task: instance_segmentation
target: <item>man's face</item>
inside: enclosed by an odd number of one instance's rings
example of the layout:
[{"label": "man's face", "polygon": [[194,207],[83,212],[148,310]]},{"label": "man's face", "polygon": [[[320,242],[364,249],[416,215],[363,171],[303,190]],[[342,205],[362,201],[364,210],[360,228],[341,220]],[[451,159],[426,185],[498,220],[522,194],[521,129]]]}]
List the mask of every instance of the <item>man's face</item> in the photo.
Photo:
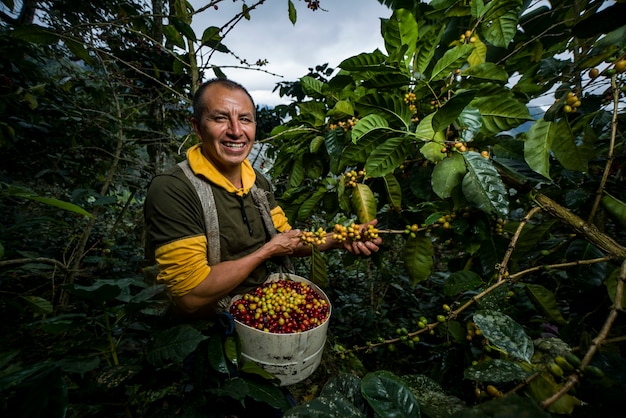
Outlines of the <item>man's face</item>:
[{"label": "man's face", "polygon": [[248,156],[254,143],[256,128],[254,108],[250,99],[244,91],[237,89],[229,89],[218,84],[207,86],[203,94],[203,110],[201,120],[192,120],[193,126],[202,143],[202,153],[219,171],[226,172],[238,167]]}]

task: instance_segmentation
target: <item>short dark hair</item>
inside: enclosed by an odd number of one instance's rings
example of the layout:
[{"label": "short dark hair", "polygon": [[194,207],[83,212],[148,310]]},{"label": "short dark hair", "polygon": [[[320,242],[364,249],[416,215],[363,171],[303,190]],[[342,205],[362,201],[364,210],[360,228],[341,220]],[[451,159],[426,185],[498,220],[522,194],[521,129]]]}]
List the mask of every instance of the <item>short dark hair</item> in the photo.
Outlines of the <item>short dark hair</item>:
[{"label": "short dark hair", "polygon": [[220,85],[231,90],[241,90],[247,95],[251,102],[256,115],[256,106],[254,100],[246,88],[241,84],[229,79],[223,78],[214,78],[202,83],[198,88],[193,97],[193,116],[196,120],[200,120],[202,116],[203,105],[202,100],[202,96],[206,88],[214,84]]}]

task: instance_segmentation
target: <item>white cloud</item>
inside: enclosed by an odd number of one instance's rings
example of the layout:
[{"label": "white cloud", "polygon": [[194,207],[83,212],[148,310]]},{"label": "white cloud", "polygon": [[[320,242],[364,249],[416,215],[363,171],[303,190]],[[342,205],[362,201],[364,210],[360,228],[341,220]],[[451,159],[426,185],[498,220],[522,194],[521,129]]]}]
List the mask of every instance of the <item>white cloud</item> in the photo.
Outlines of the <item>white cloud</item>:
[{"label": "white cloud", "polygon": [[[320,10],[314,12],[307,9],[304,1],[292,0],[297,10],[297,22],[293,26],[288,17],[287,0],[267,0],[265,4],[250,13],[251,20],[243,20],[226,36],[224,43],[241,58],[253,63],[260,59],[267,59],[269,64],[263,68],[271,74],[246,69],[222,68],[228,77],[243,84],[259,105],[273,105],[289,102],[272,91],[277,83],[283,81],[294,81],[308,73],[308,69],[327,62],[332,69],[345,59],[363,52],[370,52],[377,48],[383,50],[383,40],[380,34],[380,17],[388,18],[392,12],[375,0],[322,0],[321,5],[327,12]],[[194,29],[199,37],[208,26],[221,26],[241,10],[243,0],[226,0],[219,3],[219,10],[209,9],[194,18]],[[221,53],[214,53],[210,64],[224,66],[240,66],[235,58]],[[191,0],[192,7],[198,9],[206,2],[199,0]],[[254,3],[247,0],[248,7]],[[206,78],[214,76],[210,72]]]}]

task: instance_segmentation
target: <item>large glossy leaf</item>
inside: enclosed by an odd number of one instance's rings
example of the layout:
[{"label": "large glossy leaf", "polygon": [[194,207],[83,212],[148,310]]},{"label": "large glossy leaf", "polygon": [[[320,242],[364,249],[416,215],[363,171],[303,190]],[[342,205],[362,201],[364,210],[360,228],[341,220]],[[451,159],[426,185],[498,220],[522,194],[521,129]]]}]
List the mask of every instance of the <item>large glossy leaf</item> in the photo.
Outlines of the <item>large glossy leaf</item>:
[{"label": "large glossy leaf", "polygon": [[483,361],[471,366],[464,371],[464,378],[472,380],[482,382],[505,383],[515,381],[522,381],[529,377],[532,374],[526,370],[518,363],[506,360],[496,359],[485,361]]},{"label": "large glossy leaf", "polygon": [[347,399],[339,393],[330,393],[299,405],[289,410],[284,414],[284,418],[327,418],[329,417],[362,418],[366,416]]},{"label": "large glossy leaf", "polygon": [[[436,139],[436,132],[433,128],[433,119],[436,113],[434,112],[427,115],[420,120],[414,134],[416,138],[425,141],[430,141]],[[441,138],[442,146],[444,138]]]},{"label": "large glossy leaf", "polygon": [[602,205],[604,208],[615,221],[624,228],[626,228],[626,203],[620,200],[606,192],[605,193],[601,200]]},{"label": "large glossy leaf", "polygon": [[418,35],[418,26],[414,16],[411,12],[405,9],[398,9],[393,12],[391,17],[387,22],[385,26],[384,36],[385,46],[388,53],[391,59],[398,62],[404,62],[406,57],[411,57],[415,51]]},{"label": "large glossy leaf", "polygon": [[[529,396],[528,397],[538,403],[550,397],[560,389],[562,385],[549,376],[541,374],[531,381],[525,393]],[[571,415],[576,407],[581,404],[580,400],[573,396],[567,393],[565,393],[547,408],[548,411],[560,415]]]},{"label": "large glossy leaf", "polygon": [[415,238],[408,238],[404,249],[404,257],[405,267],[410,278],[411,278],[413,285],[415,285],[425,280],[430,276],[434,263],[433,259],[434,251],[431,239],[420,232]]},{"label": "large glossy leaf", "polygon": [[59,41],[59,36],[53,31],[38,25],[17,25],[12,33],[12,37],[25,41],[44,45],[48,45],[56,43]]},{"label": "large glossy leaf", "polygon": [[299,79],[302,86],[303,92],[308,96],[314,98],[323,98],[323,92],[322,92],[324,84],[322,81],[317,79],[310,76],[306,76]]},{"label": "large glossy leaf", "polygon": [[476,94],[476,90],[465,90],[458,92],[439,109],[436,112],[432,119],[433,130],[436,132],[443,130],[453,123],[459,116],[466,107],[474,98]]},{"label": "large glossy leaf", "polygon": [[329,286],[329,281],[328,274],[324,258],[319,250],[315,247],[313,247],[311,257],[311,272],[309,278],[312,282],[323,288]]},{"label": "large glossy leaf", "polygon": [[486,9],[487,9],[484,17],[485,23],[481,26],[482,30],[482,36],[491,44],[495,46],[504,48],[508,47],[516,33],[517,29],[517,24],[522,3],[522,0],[496,0],[488,3]]},{"label": "large glossy leaf", "polygon": [[463,179],[462,186],[465,197],[478,208],[487,213],[493,214],[505,219],[509,212],[507,190],[502,181],[499,174],[491,162],[478,153],[471,151],[463,154],[465,159],[468,171]]},{"label": "large glossy leaf", "polygon": [[364,117],[372,113],[375,113],[385,118],[390,126],[399,129],[408,129],[413,115],[413,111],[409,107],[404,101],[401,94],[393,94],[393,95],[373,93],[362,97],[355,105],[358,113]]},{"label": "large glossy leaf", "polygon": [[556,159],[560,162],[563,167],[569,170],[583,172],[588,171],[588,160],[593,157],[582,147],[577,145],[577,139],[574,135],[570,126],[566,119],[562,118],[552,123],[550,127],[550,136],[552,139],[552,150]]},{"label": "large glossy leaf", "polygon": [[161,332],[156,335],[152,344],[147,353],[147,359],[152,365],[160,366],[172,362],[181,362],[198,347],[200,343],[208,338],[190,325],[184,324],[166,330]]},{"label": "large glossy leaf", "polygon": [[475,323],[489,342],[505,352],[514,359],[522,360],[530,363],[532,357],[534,353],[534,348],[532,340],[525,332],[521,325],[520,325],[507,315],[496,311],[478,311],[472,316]]},{"label": "large glossy leaf", "polygon": [[539,284],[533,284],[529,283],[525,285],[528,294],[537,307],[542,311],[553,321],[558,324],[565,324],[565,320],[562,315],[558,307],[555,295],[550,290]]},{"label": "large glossy leaf", "polygon": [[382,177],[392,172],[403,163],[409,154],[412,147],[410,140],[405,137],[395,137],[387,140],[373,151],[368,158],[365,165],[365,169],[368,176],[377,177]]},{"label": "large glossy leaf", "polygon": [[381,371],[371,372],[365,375],[362,380],[361,389],[363,396],[369,403],[373,410],[381,417],[411,417],[418,418],[421,416],[419,406],[415,397],[409,387],[401,379],[390,372],[382,370]]},{"label": "large glossy leaf", "polygon": [[432,189],[440,198],[444,199],[450,197],[452,194],[452,190],[460,184],[463,180],[463,178],[467,171],[465,164],[465,159],[458,153],[453,153],[451,156],[444,159],[435,166],[432,173],[431,181]]},{"label": "large glossy leaf", "polygon": [[[180,32],[172,25],[164,25],[163,28],[163,33],[167,40],[167,42],[179,48],[183,49],[186,47],[185,42]],[[206,45],[212,47],[218,44],[210,44],[214,39],[208,39]]]},{"label": "large glossy leaf", "polygon": [[195,42],[197,39],[194,31],[191,27],[189,23],[185,22],[185,20],[171,15],[168,18],[170,24],[174,26],[180,33],[190,40]]},{"label": "large glossy leaf", "polygon": [[383,143],[388,134],[387,130],[372,130],[366,135],[362,136],[356,144],[352,142],[346,145],[346,146],[341,153],[341,162],[338,169],[342,170],[345,167],[353,165],[363,165],[369,156],[379,145]]},{"label": "large glossy leaf", "polygon": [[450,49],[445,52],[441,59],[438,60],[434,67],[430,76],[430,81],[440,80],[447,77],[458,68],[461,68],[462,64],[466,62],[474,47],[472,44],[461,44]]},{"label": "large glossy leaf", "polygon": [[321,201],[327,192],[326,187],[320,186],[315,192],[311,194],[307,200],[303,202],[299,209],[298,214],[298,219],[306,219],[319,210],[318,206],[320,201]]},{"label": "large glossy leaf", "polygon": [[478,79],[495,81],[504,83],[508,81],[508,73],[503,68],[499,66],[494,63],[489,62],[485,62],[477,65],[474,65],[463,70],[463,76],[467,76],[471,78],[476,78]]},{"label": "large glossy leaf", "polygon": [[[600,286],[606,277],[606,270],[607,264],[603,262],[601,263],[587,264],[569,268],[566,271],[568,278],[585,288]],[[602,258],[605,255],[596,247],[583,239],[579,239],[572,242],[569,246],[566,252],[566,259],[571,262],[588,259]]]},{"label": "large glossy leaf", "polygon": [[532,170],[540,174],[550,180],[550,151],[552,147],[553,136],[549,132],[553,122],[547,122],[543,119],[540,119],[532,125],[528,131],[524,145],[524,158]]},{"label": "large glossy leaf", "polygon": [[51,206],[88,217],[92,217],[91,214],[82,208],[74,204],[53,198],[45,197],[39,195],[30,190],[24,188],[13,186],[9,186],[6,191],[2,190],[2,194],[13,197],[35,201]]},{"label": "large glossy leaf", "polygon": [[229,366],[225,352],[223,348],[223,341],[220,335],[216,333],[210,337],[207,351],[209,363],[213,369],[221,373],[227,374],[229,371]]},{"label": "large glossy leaf", "polygon": [[353,210],[357,217],[360,223],[366,223],[376,218],[377,210],[377,205],[375,197],[370,187],[362,183],[357,183],[356,187],[353,189],[352,194],[351,202]]},{"label": "large glossy leaf", "polygon": [[380,129],[387,129],[389,126],[387,122],[384,118],[377,114],[373,113],[361,118],[353,128],[352,131],[351,139],[353,143],[357,143],[362,137],[369,133],[373,130]]},{"label": "large glossy leaf", "polygon": [[483,125],[486,130],[491,133],[499,133],[516,127],[523,123],[532,119],[526,106],[513,97],[505,94],[490,96],[483,96],[475,98],[472,105],[480,110],[483,120]]},{"label": "large glossy leaf", "polygon": [[363,53],[347,59],[341,62],[338,67],[344,70],[353,72],[360,71],[383,72],[395,72],[396,68],[392,66],[386,65],[387,58],[380,50],[376,49],[373,53]]},{"label": "large glossy leaf", "polygon": [[443,25],[431,25],[427,26],[419,27],[419,40],[417,43],[415,54],[415,60],[417,68],[417,72],[420,74],[424,74],[431,63],[445,29]]},{"label": "large glossy leaf", "polygon": [[341,159],[341,155],[344,148],[346,139],[344,129],[338,128],[327,132],[325,139],[325,146],[331,160],[330,169],[331,173],[337,174]]},{"label": "large glossy leaf", "polygon": [[220,389],[223,395],[227,395],[242,402],[248,397],[255,400],[269,405],[279,410],[285,411],[289,408],[289,404],[282,389],[276,385],[260,381],[255,381],[250,379],[234,378],[226,381]]},{"label": "large glossy leaf", "polygon": [[450,418],[466,409],[465,403],[456,396],[448,394],[441,384],[426,375],[418,374],[412,374],[410,375],[402,375],[402,380],[410,387],[416,398],[420,406],[420,411],[423,416],[433,418]]},{"label": "large glossy leaf", "polygon": [[476,273],[469,270],[460,270],[452,273],[446,280],[443,289],[444,294],[451,297],[456,296],[463,292],[475,289],[483,283],[482,278]]},{"label": "large glossy leaf", "polygon": [[[617,288],[618,281],[620,280],[620,268],[615,268],[609,277],[604,283],[607,289],[608,294],[612,302],[615,303]],[[622,296],[621,302],[622,309],[626,309],[626,297]]]},{"label": "large glossy leaf", "polygon": [[391,207],[396,210],[401,210],[402,206],[402,188],[400,184],[394,174],[390,173],[383,177],[385,183],[385,187],[389,201]]},{"label": "large glossy leaf", "polygon": [[351,404],[357,407],[361,411],[369,410],[367,404],[361,392],[361,378],[349,372],[340,372],[331,376],[325,384],[320,394],[320,397],[332,397],[332,395],[341,395],[347,399]]},{"label": "large glossy leaf", "polygon": [[457,120],[460,139],[466,142],[472,141],[477,134],[481,131],[483,123],[481,114],[478,109],[468,106],[462,111]]}]

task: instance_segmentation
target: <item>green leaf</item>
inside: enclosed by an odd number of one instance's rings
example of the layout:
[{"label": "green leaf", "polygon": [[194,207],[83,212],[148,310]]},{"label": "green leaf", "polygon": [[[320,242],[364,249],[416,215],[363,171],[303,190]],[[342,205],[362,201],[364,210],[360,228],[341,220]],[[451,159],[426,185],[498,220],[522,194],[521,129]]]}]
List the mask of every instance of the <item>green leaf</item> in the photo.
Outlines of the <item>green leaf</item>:
[{"label": "green leaf", "polygon": [[230,52],[228,48],[222,43],[223,38],[220,34],[221,29],[218,27],[212,26],[206,28],[203,33],[201,40],[201,44],[217,51],[221,52],[226,53]]},{"label": "green leaf", "polygon": [[472,106],[478,108],[483,119],[483,125],[486,130],[491,133],[499,133],[514,128],[527,121],[532,120],[527,107],[516,99],[506,94],[491,96],[482,96],[474,99]]},{"label": "green leaf", "polygon": [[477,152],[471,151],[463,153],[467,166],[468,171],[463,179],[462,186],[463,193],[466,198],[479,209],[487,213],[496,215],[502,218],[506,218],[509,210],[508,205],[508,192],[502,181],[499,174],[490,160],[485,158]]},{"label": "green leaf", "polygon": [[440,108],[436,112],[432,119],[433,131],[438,132],[444,130],[455,121],[466,107],[474,98],[476,94],[476,90],[464,90],[457,93]]},{"label": "green leaf", "polygon": [[437,132],[433,128],[433,119],[435,115],[435,111],[434,113],[429,114],[422,118],[417,127],[416,126],[415,136],[419,139],[427,141],[434,140]]},{"label": "green leaf", "polygon": [[552,142],[553,138],[550,134],[550,129],[552,126],[552,122],[547,122],[543,119],[540,119],[532,125],[528,131],[524,145],[524,158],[532,170],[540,174],[550,180],[550,149],[552,149]]},{"label": "green leaf", "polygon": [[306,76],[299,79],[301,84],[303,92],[308,96],[314,98],[324,98],[323,92],[323,88],[324,84],[322,81],[310,76]]},{"label": "green leaf", "polygon": [[382,417],[411,417],[418,418],[421,416],[419,406],[415,397],[409,387],[401,379],[390,372],[383,370],[367,373],[363,378],[361,384],[361,390],[364,397],[375,412]]},{"label": "green leaf", "polygon": [[326,266],[324,258],[319,250],[315,245],[312,249],[311,260],[311,271],[309,279],[318,286],[322,288],[327,287],[329,284],[328,272]]},{"label": "green leaf", "polygon": [[62,201],[54,198],[42,197],[31,191],[26,189],[13,186],[9,186],[8,191],[5,193],[9,196],[36,201],[55,207],[85,216],[92,217],[90,213],[78,206],[71,203]]},{"label": "green leaf", "polygon": [[321,186],[301,205],[298,211],[298,219],[306,219],[308,218],[317,211],[319,202],[323,199],[327,192],[326,187]]},{"label": "green leaf", "polygon": [[338,170],[342,156],[342,152],[344,148],[346,139],[344,129],[338,128],[328,132],[325,137],[325,144],[327,152],[331,161],[330,164],[330,169],[331,173],[338,173]]},{"label": "green leaf", "polygon": [[275,383],[280,383],[280,379],[276,377],[261,367],[256,363],[252,361],[247,361],[242,364],[239,370],[245,373],[259,376],[267,380],[272,381]]},{"label": "green leaf", "polygon": [[386,64],[387,57],[379,50],[377,49],[371,53],[363,53],[347,59],[341,62],[338,67],[346,71],[354,72],[365,71],[370,71],[375,73],[386,72],[395,72],[396,68]]},{"label": "green leaf", "polygon": [[54,309],[51,302],[41,297],[32,295],[27,296],[22,296],[22,300],[23,299],[28,302],[31,308],[36,314],[41,315],[47,315],[53,313]]},{"label": "green leaf", "polygon": [[238,337],[235,335],[230,335],[225,338],[224,344],[224,353],[226,357],[234,366],[238,366],[239,362],[239,358],[241,353],[241,349]]},{"label": "green leaf", "polygon": [[69,38],[64,39],[65,44],[72,53],[78,58],[84,61],[88,65],[93,66],[95,65],[93,57],[89,53],[82,42]]},{"label": "green leaf", "polygon": [[463,70],[462,75],[483,80],[487,80],[500,82],[505,83],[507,82],[509,77],[507,72],[500,66],[490,62],[485,62],[480,64],[474,65]]},{"label": "green leaf", "polygon": [[410,11],[403,9],[398,9],[393,12],[391,17],[387,22],[385,26],[384,36],[385,46],[391,60],[398,62],[404,62],[406,57],[411,57],[415,51],[418,35],[418,26],[415,18]]},{"label": "green leaf", "polygon": [[289,404],[281,388],[275,385],[261,381],[258,382],[250,379],[234,378],[226,381],[219,391],[224,396],[229,396],[244,403],[247,397],[259,402],[280,410],[285,411],[289,408]]},{"label": "green leaf", "polygon": [[352,207],[360,223],[366,223],[376,218],[377,210],[377,206],[375,197],[370,187],[362,183],[357,183],[357,186],[353,189],[351,201]]},{"label": "green leaf", "polygon": [[531,376],[532,373],[523,369],[521,365],[512,361],[497,359],[490,359],[492,360],[482,361],[475,365],[471,366],[464,371],[464,378],[476,381],[483,382],[504,383],[516,381],[522,381]]},{"label": "green leaf", "polygon": [[402,188],[399,182],[395,176],[391,173],[383,177],[385,183],[385,187],[391,208],[400,211],[402,207]]},{"label": "green leaf", "polygon": [[552,150],[556,159],[567,169],[573,171],[586,172],[588,169],[588,160],[593,157],[582,147],[577,145],[577,141],[573,133],[569,124],[566,119],[560,119],[550,125],[550,136],[552,139]]},{"label": "green leaf", "polygon": [[602,205],[609,214],[618,224],[624,228],[626,228],[626,203],[616,198],[605,191],[603,196],[601,200]]},{"label": "green leaf", "polygon": [[219,334],[211,335],[207,349],[209,363],[214,370],[221,373],[228,374],[228,363],[224,354],[224,350],[222,347],[223,341]]},{"label": "green leaf", "polygon": [[463,292],[475,289],[483,283],[482,278],[475,272],[467,270],[460,270],[452,273],[446,280],[443,289],[443,293],[447,296],[451,297],[456,296]]},{"label": "green leaf", "polygon": [[168,19],[169,23],[175,27],[182,35],[191,41],[195,42],[197,39],[194,31],[191,27],[189,23],[185,22],[184,20],[174,16],[169,15]]},{"label": "green leaf", "polygon": [[365,416],[361,411],[342,395],[337,393],[333,393],[315,398],[312,400],[301,404],[289,410],[284,414],[284,418],[326,418],[330,417],[355,418],[364,418]]},{"label": "green leaf", "polygon": [[558,324],[562,325],[566,323],[558,307],[555,295],[549,290],[543,286],[538,284],[525,284],[525,287],[530,298],[550,319]]},{"label": "green leaf", "polygon": [[[155,337],[147,353],[147,360],[152,364],[156,366],[161,366],[171,362],[175,362],[180,363],[197,348],[200,343],[208,338],[190,325],[183,324],[158,333]],[[221,351],[221,341],[220,343],[220,353]]]},{"label": "green leaf", "polygon": [[364,164],[369,156],[378,146],[384,142],[388,135],[388,132],[379,129],[370,131],[367,135],[362,136],[357,143],[350,142],[340,153],[341,162],[339,166],[341,168],[353,165],[359,165]]},{"label": "green leaf", "polygon": [[[618,281],[620,280],[620,268],[615,268],[609,277],[604,283],[607,289],[608,295],[610,299],[613,304],[615,303],[616,294]],[[622,309],[626,309],[626,297],[622,296],[621,305],[622,305]]]},{"label": "green leaf", "polygon": [[532,339],[527,335],[522,327],[510,317],[502,313],[495,311],[478,311],[472,316],[475,323],[489,342],[505,352],[514,359],[522,360],[530,363],[534,350]]},{"label": "green leaf", "polygon": [[497,47],[507,48],[515,35],[517,31],[517,26],[522,0],[498,0],[488,3],[485,12],[482,28],[482,36],[491,44]]},{"label": "green leaf", "polygon": [[[172,25],[163,25],[163,33],[168,42],[175,46],[180,47],[178,48],[184,49],[186,45],[182,36],[180,32]],[[203,45],[207,45],[204,42]],[[206,35],[206,30],[205,33]]]},{"label": "green leaf", "polygon": [[417,72],[420,74],[424,74],[431,63],[441,39],[445,31],[445,26],[441,25],[431,25],[429,26],[421,27],[419,31],[419,38],[416,47],[415,56],[415,60],[417,68]]},{"label": "green leaf", "polygon": [[[569,268],[566,271],[568,278],[579,285],[584,289],[592,288],[601,285],[606,276],[606,272],[607,262],[596,263],[584,265],[584,264]],[[600,258],[605,256],[598,248],[587,241],[580,239],[575,239],[568,247],[566,253],[566,259],[570,262],[575,262],[580,260]]]},{"label": "green leaf", "polygon": [[28,42],[30,42],[42,45],[47,45],[56,44],[59,40],[59,36],[55,32],[38,25],[17,25],[10,36]]},{"label": "green leaf", "polygon": [[297,20],[297,12],[295,7],[292,1],[290,0],[288,0],[288,14],[290,22],[291,22],[294,26]]},{"label": "green leaf", "polygon": [[462,141],[469,142],[473,140],[475,136],[479,134],[483,124],[482,117],[478,109],[471,107],[466,107],[459,116],[457,121],[459,133],[459,137]]},{"label": "green leaf", "polygon": [[444,79],[457,69],[462,67],[462,64],[465,63],[474,48],[472,44],[461,44],[450,49],[445,52],[441,59],[438,60],[432,71],[429,81],[434,81]]},{"label": "green leaf", "polygon": [[[541,374],[536,378],[531,380],[527,390],[525,392],[529,398],[539,403],[550,397],[561,389],[562,384],[558,383],[551,378],[548,381],[548,376]],[[575,407],[581,405],[580,400],[573,396],[565,393],[547,408],[547,411],[561,415],[570,415],[574,412]]]},{"label": "green leaf", "polygon": [[434,251],[431,239],[422,233],[418,233],[415,238],[408,238],[404,249],[404,255],[405,267],[410,278],[414,286],[425,280],[430,276],[434,263],[433,259]]},{"label": "green leaf", "polygon": [[387,122],[384,118],[377,114],[372,113],[360,119],[357,123],[352,129],[352,134],[351,138],[352,142],[356,144],[362,137],[368,134],[374,130],[381,129],[389,129],[389,126]]},{"label": "green leaf", "polygon": [[447,157],[446,153],[442,153],[441,151],[444,146],[442,143],[434,142],[429,142],[420,147],[420,152],[425,158],[434,163],[438,163]]},{"label": "green leaf", "polygon": [[391,173],[403,163],[409,154],[413,144],[405,137],[395,137],[389,139],[375,149],[368,158],[365,165],[365,169],[368,175],[372,177],[383,177],[388,174]]},{"label": "green leaf", "polygon": [[445,158],[434,167],[431,178],[431,183],[433,191],[441,198],[444,199],[449,198],[452,194],[452,190],[462,182],[467,170],[465,165],[465,161],[462,155],[458,153],[454,153],[449,157]]},{"label": "green leaf", "polygon": [[[354,109],[350,101],[346,100],[340,100],[335,103],[332,109],[329,110],[325,116],[336,119],[345,119],[354,116]],[[323,125],[324,121],[325,123],[325,118],[321,121]]]}]

